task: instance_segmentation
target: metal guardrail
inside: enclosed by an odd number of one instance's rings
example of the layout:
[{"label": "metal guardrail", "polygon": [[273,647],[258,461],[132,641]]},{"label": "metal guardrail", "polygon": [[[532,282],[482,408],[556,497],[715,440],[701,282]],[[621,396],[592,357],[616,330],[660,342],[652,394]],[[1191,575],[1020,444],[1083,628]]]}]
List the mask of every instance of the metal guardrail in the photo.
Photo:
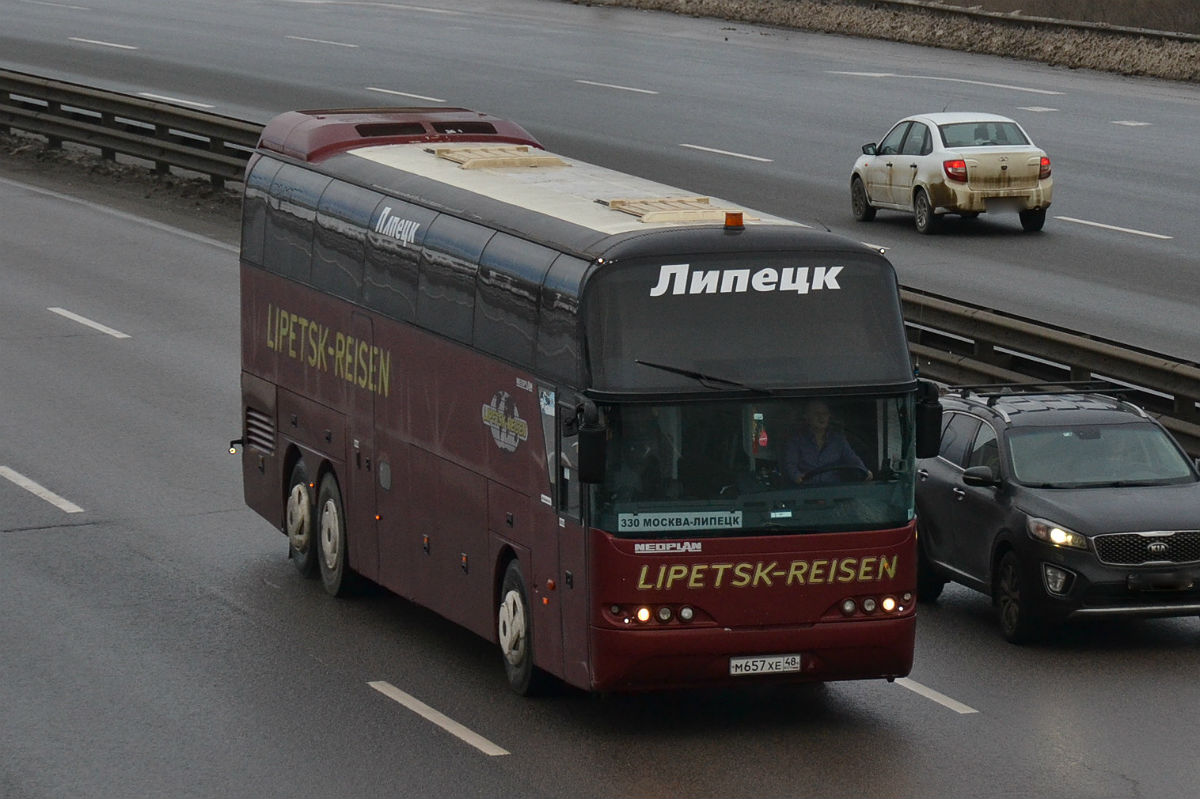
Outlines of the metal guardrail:
[{"label": "metal guardrail", "polygon": [[1165,424],[1194,458],[1200,456],[1200,364],[1173,359],[1166,356],[968,304],[940,296],[906,288],[901,293],[911,351],[921,375],[952,384],[1053,382],[1103,379],[1131,389],[1131,397]]},{"label": "metal guardrail", "polygon": [[208,175],[215,186],[242,179],[246,161],[256,145],[261,125],[184,108],[176,105],[0,69],[0,132],[17,129],[45,136],[56,147],[67,141],[98,148],[102,156],[113,160],[118,153],[151,161],[163,173],[173,167]]},{"label": "metal guardrail", "polygon": [[[1160,418],[1193,457],[1200,454],[1200,364],[1175,359],[908,288],[901,293],[911,350],[922,376],[949,383],[1038,382],[1103,378],[1133,388],[1137,402]],[[0,130],[16,129],[45,136],[53,144],[69,141],[97,148],[109,159],[120,153],[153,162],[160,171],[175,167],[209,176],[215,184],[242,180],[245,162],[257,142],[261,125],[83,86],[0,70]]]}]

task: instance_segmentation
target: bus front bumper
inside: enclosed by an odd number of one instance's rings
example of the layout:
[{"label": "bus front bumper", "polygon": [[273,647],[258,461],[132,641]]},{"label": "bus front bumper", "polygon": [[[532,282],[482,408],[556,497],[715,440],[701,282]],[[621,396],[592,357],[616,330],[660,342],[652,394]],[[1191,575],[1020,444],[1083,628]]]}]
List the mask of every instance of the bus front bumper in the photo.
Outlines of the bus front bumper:
[{"label": "bus front bumper", "polygon": [[[592,691],[635,691],[713,685],[734,685],[767,682],[816,682],[862,679],[892,679],[905,676],[911,671],[916,624],[915,614],[889,619],[821,623],[813,625],[729,630],[722,627],[623,629],[592,627]],[[799,671],[733,675],[732,658],[763,657],[800,654]]]}]

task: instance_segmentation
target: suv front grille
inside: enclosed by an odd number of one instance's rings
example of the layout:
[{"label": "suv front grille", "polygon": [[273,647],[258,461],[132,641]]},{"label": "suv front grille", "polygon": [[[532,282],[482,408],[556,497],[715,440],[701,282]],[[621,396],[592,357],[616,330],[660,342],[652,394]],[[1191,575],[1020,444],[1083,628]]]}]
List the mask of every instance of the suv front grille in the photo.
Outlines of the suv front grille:
[{"label": "suv front grille", "polygon": [[1097,553],[1101,562],[1110,565],[1141,565],[1149,563],[1167,563],[1182,564],[1200,561],[1200,531],[1179,531],[1181,532],[1119,533],[1099,535],[1094,538]]}]

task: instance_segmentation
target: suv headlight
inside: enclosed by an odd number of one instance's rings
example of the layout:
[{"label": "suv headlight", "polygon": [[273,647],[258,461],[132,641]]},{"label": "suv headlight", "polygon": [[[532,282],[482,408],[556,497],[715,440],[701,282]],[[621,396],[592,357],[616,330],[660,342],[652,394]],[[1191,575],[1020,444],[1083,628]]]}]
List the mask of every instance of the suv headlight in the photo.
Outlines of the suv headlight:
[{"label": "suv headlight", "polygon": [[1045,519],[1037,518],[1028,518],[1027,523],[1027,529],[1030,535],[1034,538],[1055,546],[1088,550],[1088,540],[1085,536]]}]

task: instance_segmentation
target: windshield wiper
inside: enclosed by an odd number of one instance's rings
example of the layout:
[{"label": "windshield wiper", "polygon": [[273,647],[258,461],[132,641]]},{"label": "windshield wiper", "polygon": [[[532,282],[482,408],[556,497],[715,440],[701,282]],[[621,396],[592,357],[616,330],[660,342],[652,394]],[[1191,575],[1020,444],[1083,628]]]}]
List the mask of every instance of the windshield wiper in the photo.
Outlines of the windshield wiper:
[{"label": "windshield wiper", "polygon": [[730,386],[765,395],[771,395],[772,391],[765,389],[747,385],[741,382],[707,374],[694,370],[646,361],[639,359],[635,359],[635,363],[657,369],[695,379],[707,388],[719,389],[722,385]]}]

